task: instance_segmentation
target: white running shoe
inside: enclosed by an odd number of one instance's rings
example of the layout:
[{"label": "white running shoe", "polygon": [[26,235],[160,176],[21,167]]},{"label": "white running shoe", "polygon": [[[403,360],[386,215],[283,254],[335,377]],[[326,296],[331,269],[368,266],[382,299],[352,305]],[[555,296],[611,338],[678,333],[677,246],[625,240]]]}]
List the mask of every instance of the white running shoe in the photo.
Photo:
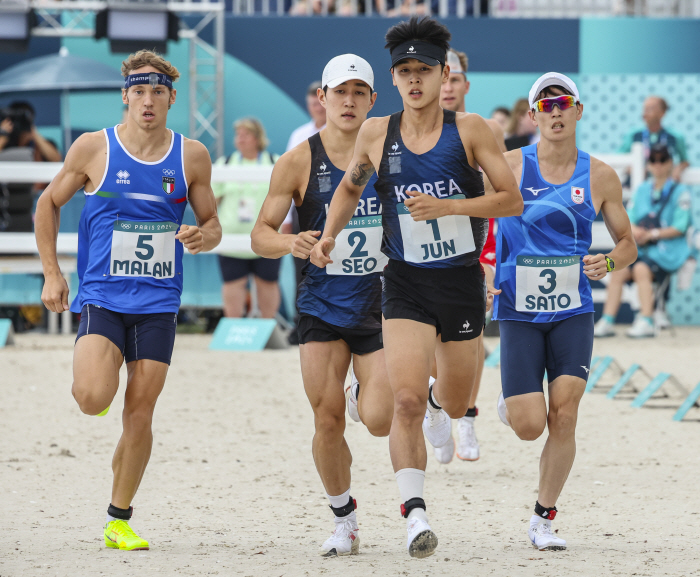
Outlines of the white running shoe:
[{"label": "white running shoe", "polygon": [[480,449],[474,428],[474,417],[462,417],[457,422],[458,438],[457,457],[462,460],[467,461],[475,461],[479,459],[480,453]]},{"label": "white running shoe", "polygon": [[361,419],[359,415],[357,394],[359,383],[353,371],[351,369],[351,383],[345,389],[346,404],[348,413],[351,419],[356,422],[361,422]]},{"label": "white running shoe", "polygon": [[441,447],[434,447],[434,453],[436,458],[438,462],[442,464],[446,464],[450,463],[453,459],[455,452],[455,444],[454,439],[451,434],[448,443]]},{"label": "white running shoe", "polygon": [[614,329],[614,324],[610,323],[605,317],[601,317],[598,321],[594,326],[594,337],[600,338],[616,336]]},{"label": "white running shoe", "polygon": [[533,515],[528,531],[528,535],[533,547],[541,551],[549,550],[553,551],[566,549],[566,541],[558,537],[553,533],[551,520],[547,519],[543,519]]},{"label": "white running shoe", "polygon": [[443,409],[434,412],[427,408],[423,424],[423,430],[426,437],[433,447],[443,447],[449,442],[451,435],[451,420],[447,414]]},{"label": "white running shoe", "polygon": [[348,516],[336,521],[336,526],[333,533],[322,545],[319,551],[320,555],[326,557],[353,555],[358,554],[360,541],[359,536],[359,531],[354,512]]},{"label": "white running shoe", "polygon": [[501,391],[498,398],[497,407],[497,411],[500,419],[505,425],[509,427],[511,426],[507,420],[506,411],[506,405],[502,391]]},{"label": "white running shoe", "polygon": [[645,319],[641,314],[638,313],[631,328],[626,331],[626,336],[633,338],[646,338],[655,336],[655,331],[654,326]]},{"label": "white running shoe", "polygon": [[424,558],[432,555],[437,547],[438,543],[437,537],[426,521],[413,517],[415,518],[410,519],[407,528],[408,536],[407,547],[410,557]]},{"label": "white running shoe", "polygon": [[665,310],[661,309],[656,309],[653,314],[654,324],[657,329],[662,330],[669,329],[671,326],[671,322]]}]

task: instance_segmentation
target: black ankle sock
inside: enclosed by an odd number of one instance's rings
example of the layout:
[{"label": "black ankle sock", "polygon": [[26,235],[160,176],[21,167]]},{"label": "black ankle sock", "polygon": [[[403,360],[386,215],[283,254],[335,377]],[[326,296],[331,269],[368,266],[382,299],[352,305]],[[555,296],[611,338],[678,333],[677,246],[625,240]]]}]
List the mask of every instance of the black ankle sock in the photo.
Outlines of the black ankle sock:
[{"label": "black ankle sock", "polygon": [[478,416],[478,409],[477,407],[473,407],[468,409],[465,415],[465,417],[474,417]]},{"label": "black ankle sock", "polygon": [[133,511],[133,507],[129,507],[128,509],[122,509],[116,507],[110,503],[107,513],[108,515],[117,519],[127,520],[126,521],[130,520]]},{"label": "black ankle sock", "polygon": [[546,508],[539,504],[538,500],[535,505],[535,509],[534,510],[536,515],[545,519],[553,520],[555,517],[558,511],[556,507]]}]

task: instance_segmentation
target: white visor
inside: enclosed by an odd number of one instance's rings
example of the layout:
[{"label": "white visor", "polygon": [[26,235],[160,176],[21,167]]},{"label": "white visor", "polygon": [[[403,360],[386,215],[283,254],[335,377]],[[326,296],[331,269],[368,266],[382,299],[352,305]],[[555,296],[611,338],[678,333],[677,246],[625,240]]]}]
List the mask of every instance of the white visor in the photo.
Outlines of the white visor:
[{"label": "white visor", "polygon": [[564,87],[574,96],[577,103],[580,99],[578,90],[576,84],[568,76],[555,72],[548,72],[536,80],[529,93],[529,105],[531,110],[533,108],[539,94],[544,88],[555,85]]},{"label": "white visor", "polygon": [[322,77],[322,87],[334,88],[343,83],[352,80],[359,80],[365,82],[373,91],[374,80],[374,76],[372,68],[368,62],[359,56],[352,54],[344,54],[333,58],[327,64],[324,69]]},{"label": "white visor", "polygon": [[466,77],[466,73],[463,69],[458,55],[454,50],[450,49],[447,53],[447,63],[450,68],[450,73],[463,73]]}]

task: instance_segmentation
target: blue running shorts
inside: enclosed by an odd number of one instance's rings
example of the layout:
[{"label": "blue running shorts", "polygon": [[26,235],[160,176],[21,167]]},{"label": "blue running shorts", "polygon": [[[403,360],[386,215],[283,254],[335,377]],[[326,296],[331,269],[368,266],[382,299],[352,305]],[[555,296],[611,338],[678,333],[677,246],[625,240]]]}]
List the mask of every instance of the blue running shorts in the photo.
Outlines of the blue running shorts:
[{"label": "blue running shorts", "polygon": [[586,381],[589,373],[593,342],[594,312],[572,316],[560,321],[544,323],[508,320],[501,320],[499,326],[501,339],[500,346],[500,359],[502,386],[504,398],[535,392],[543,392],[544,375],[546,370],[548,382],[552,382],[559,376],[566,375],[578,377]]},{"label": "blue running shorts", "polygon": [[127,363],[137,360],[149,359],[170,365],[174,344],[177,322],[177,314],[171,313],[132,314],[118,313],[97,305],[87,304],[82,307],[79,327],[76,341],[85,335],[94,334],[104,336],[117,346]]}]

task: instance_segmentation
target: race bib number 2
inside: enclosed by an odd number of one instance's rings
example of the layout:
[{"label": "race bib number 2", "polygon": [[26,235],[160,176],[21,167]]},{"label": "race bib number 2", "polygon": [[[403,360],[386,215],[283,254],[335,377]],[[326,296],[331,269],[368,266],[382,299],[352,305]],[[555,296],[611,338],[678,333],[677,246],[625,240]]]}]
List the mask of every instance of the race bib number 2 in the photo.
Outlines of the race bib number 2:
[{"label": "race bib number 2", "polygon": [[337,235],[335,247],[330,256],[334,262],[326,267],[327,274],[336,275],[360,276],[374,273],[381,272],[388,261],[387,257],[381,252],[382,230],[382,215],[371,216],[353,217],[345,228]]},{"label": "race bib number 2", "polygon": [[175,274],[175,238],[179,225],[172,222],[134,222],[121,220],[115,222],[113,230],[110,265],[110,276],[165,278],[172,278]]},{"label": "race bib number 2", "polygon": [[[402,203],[398,203],[397,209],[404,251],[404,258],[405,262],[422,263],[443,260],[474,251],[475,245],[469,216],[461,215],[449,215],[425,221],[414,221],[408,208]],[[466,196],[458,194],[449,198],[453,199],[460,199]]]},{"label": "race bib number 2", "polygon": [[522,312],[556,312],[574,309],[581,306],[579,287],[581,264],[581,256],[557,256],[551,257],[518,255],[516,263],[516,310]]}]

